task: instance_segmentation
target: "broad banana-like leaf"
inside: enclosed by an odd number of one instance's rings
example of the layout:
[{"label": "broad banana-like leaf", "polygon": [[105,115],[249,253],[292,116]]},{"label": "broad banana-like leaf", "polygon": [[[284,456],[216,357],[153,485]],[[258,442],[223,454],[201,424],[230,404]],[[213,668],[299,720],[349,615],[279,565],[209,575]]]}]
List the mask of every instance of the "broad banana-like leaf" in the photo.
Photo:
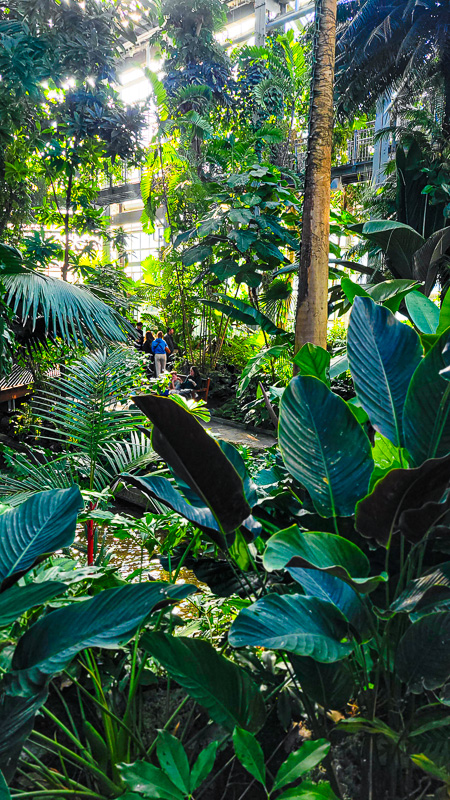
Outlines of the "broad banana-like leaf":
[{"label": "broad banana-like leaf", "polygon": [[349,229],[379,246],[388,258],[391,270],[395,277],[408,279],[413,277],[412,265],[414,253],[425,244],[425,240],[416,230],[405,224],[390,220],[375,220],[348,226]]},{"label": "broad banana-like leaf", "polygon": [[265,719],[265,709],[262,696],[258,688],[244,670],[217,652],[212,645],[203,640],[172,636],[162,633],[145,633],[141,640],[142,646],[153,655],[184,690],[208,711],[213,720],[231,732],[237,726],[254,733],[261,728]]},{"label": "broad banana-like leaf", "polygon": [[289,567],[288,571],[295,581],[300,584],[306,595],[316,597],[336,605],[351,625],[357,636],[361,639],[372,636],[368,623],[369,612],[367,604],[355,590],[340,578],[318,570],[295,567]]},{"label": "broad banana-like leaf", "polygon": [[6,626],[13,622],[29,609],[43,604],[57,596],[64,593],[67,589],[67,585],[59,581],[52,581],[48,580],[40,583],[32,583],[25,586],[13,585],[5,591],[0,594],[0,627]]},{"label": "broad banana-like leaf", "polygon": [[47,698],[47,689],[25,696],[10,694],[4,691],[4,685],[0,684],[0,768],[7,782],[10,783],[15,771],[17,763],[23,744],[32,731],[35,715]]},{"label": "broad banana-like leaf", "polygon": [[75,485],[67,489],[38,492],[16,508],[0,516],[0,581],[18,572],[29,569],[40,555],[68,546],[73,542],[78,511],[84,505],[79,488]]},{"label": "broad banana-like leaf", "polygon": [[435,334],[439,323],[440,310],[438,306],[424,294],[418,291],[411,291],[404,300],[410,317],[415,326],[421,333],[430,334]]},{"label": "broad banana-like leaf", "polygon": [[324,517],[352,515],[357,501],[367,493],[373,462],[369,440],[346,403],[339,397],[331,392],[321,380],[307,376],[297,376],[290,383],[283,395],[280,406],[279,439],[281,452],[287,469],[308,490],[318,513]]},{"label": "broad banana-like leaf", "polygon": [[301,375],[307,375],[315,377],[323,381],[328,387],[330,383],[329,372],[331,357],[327,350],[308,342],[304,344],[294,357],[293,361]]},{"label": "broad banana-like leaf", "polygon": [[191,585],[175,585],[163,582],[151,582],[131,585],[105,590],[89,600],[61,608],[40,619],[19,639],[12,661],[12,677],[14,684],[20,687],[23,693],[34,692],[45,686],[54,674],[65,668],[79,651],[88,647],[113,648],[128,641],[135,633],[141,623],[159,602],[183,599],[197,589]]},{"label": "broad banana-like leaf", "polygon": [[180,478],[198,495],[211,510],[224,532],[228,533],[237,529],[249,516],[251,511],[244,494],[242,480],[215,440],[207,433],[199,422],[187,411],[169,398],[152,395],[140,395],[134,398],[135,403],[153,423],[152,442],[154,450],[166,461],[176,474]]},{"label": "broad banana-like leaf", "polygon": [[337,607],[316,597],[311,597],[300,595],[280,595],[271,593],[241,611],[231,626],[229,637],[230,644],[235,647],[254,646],[286,651],[303,656],[310,656],[317,661],[324,663],[331,663],[343,659],[353,651],[353,645],[348,638],[348,623]]},{"label": "broad banana-like leaf", "polygon": [[445,684],[450,679],[450,612],[427,614],[409,627],[399,643],[396,656],[396,667],[400,680],[407,684],[412,692],[416,694],[422,693],[424,689],[433,691]]},{"label": "broad banana-like leaf", "polygon": [[399,447],[404,446],[403,427],[403,410],[407,392],[412,376],[422,357],[422,349],[419,338],[415,331],[397,320],[389,310],[376,304],[369,298],[356,297],[350,317],[347,348],[350,368],[357,396],[375,429]]},{"label": "broad banana-like leaf", "polygon": [[384,581],[384,576],[369,577],[370,565],[368,559],[358,546],[347,539],[332,533],[312,531],[301,531],[296,525],[275,534],[269,539],[264,556],[264,565],[268,571],[284,568],[304,567],[317,569],[335,576],[346,582],[357,591],[363,593],[369,592],[376,588],[377,584]]},{"label": "broad banana-like leaf", "polygon": [[448,356],[444,351],[450,339],[450,330],[444,332],[416,369],[411,380],[406,399],[403,419],[405,444],[416,465],[422,464],[425,460],[444,456],[450,453],[450,383],[440,374],[448,365]]},{"label": "broad banana-like leaf", "polygon": [[449,601],[450,599],[450,561],[448,561],[432,569],[419,578],[411,581],[397,599],[391,604],[391,609],[396,612],[402,612],[407,613],[418,612],[424,609],[429,609],[429,614],[433,606],[439,603]]},{"label": "broad banana-like leaf", "polygon": [[353,693],[355,682],[353,673],[346,660],[329,664],[316,661],[312,658],[291,655],[290,660],[303,691],[313,700],[326,709],[340,709],[345,707]]},{"label": "broad banana-like leaf", "polygon": [[251,305],[235,298],[220,294],[221,302],[208,300],[202,300],[203,304],[208,306],[214,308],[234,320],[243,322],[251,327],[258,326],[264,331],[270,335],[275,335],[285,332],[273,323],[271,319],[256,309]]},{"label": "broad banana-like leaf", "polygon": [[356,528],[364,537],[373,538],[382,546],[386,546],[393,534],[400,532],[410,541],[415,543],[421,540],[438,517],[446,512],[446,507],[438,503],[442,498],[450,480],[450,455],[442,458],[426,460],[421,466],[414,469],[392,469],[380,480],[375,485],[371,493],[358,503],[356,510]]}]

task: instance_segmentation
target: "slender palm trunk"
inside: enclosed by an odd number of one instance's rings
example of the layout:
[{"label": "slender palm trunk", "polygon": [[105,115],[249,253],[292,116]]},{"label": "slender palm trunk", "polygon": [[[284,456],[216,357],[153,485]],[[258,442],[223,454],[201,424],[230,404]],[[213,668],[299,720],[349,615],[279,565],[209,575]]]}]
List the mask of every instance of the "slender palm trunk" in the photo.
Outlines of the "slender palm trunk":
[{"label": "slender palm trunk", "polygon": [[318,0],[316,7],[317,34],[315,52],[315,63],[311,91],[311,99],[303,213],[302,236],[299,269],[299,285],[295,333],[295,352],[307,341],[326,348],[327,326],[329,234],[332,133],[333,127],[333,93],[335,57],[336,14],[337,0]]}]

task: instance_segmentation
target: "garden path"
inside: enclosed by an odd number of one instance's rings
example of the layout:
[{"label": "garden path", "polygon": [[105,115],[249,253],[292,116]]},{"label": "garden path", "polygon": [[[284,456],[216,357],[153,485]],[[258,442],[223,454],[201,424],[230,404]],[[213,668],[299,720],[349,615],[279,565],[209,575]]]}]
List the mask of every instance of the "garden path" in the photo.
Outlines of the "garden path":
[{"label": "garden path", "polygon": [[225,420],[212,418],[210,422],[201,424],[215,436],[233,444],[245,445],[254,449],[266,449],[272,446],[276,443],[276,438],[267,432],[257,432],[253,428],[250,432],[248,429],[236,427],[227,423]]}]

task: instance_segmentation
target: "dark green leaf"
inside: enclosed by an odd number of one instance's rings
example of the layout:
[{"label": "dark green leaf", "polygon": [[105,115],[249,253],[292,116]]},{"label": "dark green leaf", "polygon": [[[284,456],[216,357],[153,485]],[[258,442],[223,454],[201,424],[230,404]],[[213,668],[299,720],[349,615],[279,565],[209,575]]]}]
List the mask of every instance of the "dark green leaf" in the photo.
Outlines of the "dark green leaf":
[{"label": "dark green leaf", "polygon": [[435,303],[419,291],[412,291],[405,299],[406,306],[411,319],[420,332],[428,334],[435,334],[439,323],[439,317],[440,313],[439,308]]},{"label": "dark green leaf", "polygon": [[290,659],[297,678],[303,691],[315,702],[326,709],[340,709],[346,706],[355,689],[355,683],[352,671],[345,660],[330,664],[320,663],[312,658],[291,655]]},{"label": "dark green leaf", "polygon": [[237,529],[250,514],[251,510],[245,498],[241,479],[218,445],[206,431],[193,415],[170,399],[151,395],[140,395],[134,398],[135,403],[149,418],[153,423],[152,442],[154,449],[170,466],[174,471],[204,502],[211,510],[225,532],[231,532]]},{"label": "dark green leaf", "polygon": [[221,282],[229,278],[234,276],[241,270],[241,266],[235,261],[230,259],[221,259],[221,260],[211,265],[211,272],[218,277]]},{"label": "dark green leaf", "polygon": [[11,797],[10,792],[3,775],[0,770],[0,800],[11,800]]},{"label": "dark green leaf", "polygon": [[17,763],[23,744],[30,734],[33,727],[34,719],[37,712],[47,699],[47,688],[35,693],[30,696],[24,696],[8,694],[4,691],[0,692],[0,768],[9,784],[14,776]]},{"label": "dark green leaf", "polygon": [[14,585],[0,594],[0,626],[6,626],[18,619],[23,613],[32,608],[43,604],[66,591],[67,587],[64,583],[55,581],[44,581],[46,582],[30,584],[25,586]]},{"label": "dark green leaf", "polygon": [[46,684],[54,674],[65,668],[80,650],[89,647],[115,648],[130,639],[157,603],[186,596],[186,589],[191,593],[197,590],[195,586],[174,585],[163,582],[152,582],[124,586],[114,589],[105,590],[89,600],[61,608],[38,620],[19,640],[13,657],[12,668],[15,682],[28,692]]},{"label": "dark green leaf", "polygon": [[208,744],[200,753],[191,770],[191,791],[194,792],[203,782],[213,769],[216,757],[219,742],[213,741]]},{"label": "dark green leaf", "polygon": [[356,298],[350,317],[348,336],[348,355],[350,370],[354,381],[356,393],[362,406],[367,413],[374,428],[399,447],[403,446],[403,411],[407,392],[412,376],[422,357],[422,350],[418,336],[411,328],[398,321],[390,311],[376,304],[369,298]]},{"label": "dark green leaf", "polygon": [[312,531],[303,531],[293,526],[285,530],[277,532],[269,539],[264,556],[264,565],[268,571],[291,567],[307,567],[322,570],[343,580],[359,592],[365,593],[373,590],[379,582],[384,580],[383,576],[368,577],[370,568],[368,559],[358,546],[346,539],[335,534]]},{"label": "dark green leaf", "polygon": [[210,245],[204,244],[199,244],[183,252],[181,259],[182,263],[186,266],[190,266],[196,263],[203,261],[212,255],[212,249]]},{"label": "dark green leaf", "polygon": [[228,212],[228,218],[233,224],[242,225],[248,224],[252,220],[254,219],[254,214],[250,209],[244,208],[235,208]]},{"label": "dark green leaf", "polygon": [[440,337],[438,341],[421,362],[415,371],[408,390],[404,411],[404,433],[406,447],[417,466],[427,459],[443,456],[450,452],[450,384],[439,373],[449,365],[443,350],[450,340],[450,331],[446,331]]},{"label": "dark green leaf", "polygon": [[78,511],[83,505],[81,494],[77,485],[69,489],[38,492],[15,509],[0,515],[0,582],[17,572],[29,569],[40,555],[68,546],[73,542]]},{"label": "dark green leaf", "polygon": [[295,567],[288,567],[288,571],[295,581],[301,585],[306,595],[320,598],[337,606],[349,622],[359,638],[370,637],[371,631],[368,625],[369,613],[367,603],[350,585],[341,579],[325,571]]},{"label": "dark green leaf", "polygon": [[247,251],[251,244],[255,242],[257,238],[257,234],[252,231],[239,229],[231,232],[228,238],[235,241],[237,247],[239,251],[243,253]]},{"label": "dark green leaf", "polygon": [[241,611],[231,627],[229,638],[230,644],[235,647],[254,646],[291,652],[298,655],[309,656],[322,663],[331,663],[346,657],[353,651],[353,645],[348,641],[342,641],[347,631],[347,622],[336,607],[315,597],[306,597],[302,595],[280,595],[271,593]]},{"label": "dark green leaf", "polygon": [[447,601],[450,597],[450,562],[446,562],[429,571],[419,578],[413,580],[407,585],[405,589],[391,606],[392,610],[396,612],[404,612],[408,613],[431,607],[443,601]]},{"label": "dark green leaf", "polygon": [[400,680],[407,684],[412,692],[416,694],[422,693],[424,689],[432,691],[444,685],[450,677],[450,612],[444,613],[433,613],[425,616],[410,626],[399,642],[396,658],[396,667]]},{"label": "dark green leaf", "polygon": [[424,238],[410,226],[392,220],[374,220],[369,222],[347,226],[351,230],[376,244],[381,248],[388,258],[395,276],[408,279],[412,277],[412,267],[413,255],[425,242]]},{"label": "dark green leaf", "polygon": [[279,442],[284,461],[290,473],[306,487],[319,514],[323,516],[350,516],[354,511],[355,504],[367,491],[373,464],[369,440],[347,405],[341,398],[331,392],[323,382],[313,377],[296,376],[290,383],[282,396],[280,407]]},{"label": "dark green leaf", "polygon": [[161,633],[145,633],[141,640],[142,647],[152,654],[185,691],[201,705],[205,707],[212,718],[230,732],[237,726],[253,732],[258,731],[264,723],[265,713],[263,700],[259,690],[244,670],[218,653],[211,644],[202,640],[183,637],[175,637]]}]

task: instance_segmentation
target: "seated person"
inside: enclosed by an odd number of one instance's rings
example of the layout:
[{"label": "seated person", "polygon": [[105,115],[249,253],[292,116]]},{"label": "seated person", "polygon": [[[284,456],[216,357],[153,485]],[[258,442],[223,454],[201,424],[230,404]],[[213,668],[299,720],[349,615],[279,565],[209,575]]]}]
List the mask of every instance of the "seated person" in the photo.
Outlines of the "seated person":
[{"label": "seated person", "polygon": [[189,374],[186,378],[178,387],[171,390],[171,391],[182,395],[186,397],[192,397],[196,390],[201,388],[202,380],[198,368],[195,366],[191,366],[190,369]]},{"label": "seated person", "polygon": [[169,385],[169,393],[170,391],[174,391],[176,392],[181,386],[181,381],[176,371],[171,372],[171,377]]}]

